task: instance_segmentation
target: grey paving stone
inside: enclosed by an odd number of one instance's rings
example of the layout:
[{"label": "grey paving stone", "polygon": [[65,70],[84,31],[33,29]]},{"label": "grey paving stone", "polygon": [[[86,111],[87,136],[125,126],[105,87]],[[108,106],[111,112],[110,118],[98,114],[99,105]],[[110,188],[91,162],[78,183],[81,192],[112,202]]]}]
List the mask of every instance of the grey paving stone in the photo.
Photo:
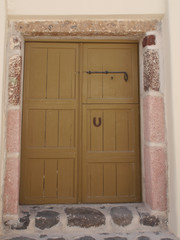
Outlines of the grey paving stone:
[{"label": "grey paving stone", "polygon": [[68,226],[73,227],[71,226],[76,226],[84,228],[88,228],[93,226],[96,227],[100,226],[105,224],[105,217],[103,213],[98,210],[91,208],[85,207],[77,208],[71,207],[73,208],[66,208],[65,211],[66,215],[67,213],[68,225]]},{"label": "grey paving stone", "polygon": [[31,238],[21,236],[19,237],[17,237],[9,239],[7,240],[36,240]]},{"label": "grey paving stone", "polygon": [[66,240],[63,238],[49,238],[46,240]]},{"label": "grey paving stone", "polygon": [[114,223],[120,226],[124,227],[131,224],[133,217],[132,213],[127,207],[123,207],[122,206],[118,207],[112,207],[110,211],[110,213]]},{"label": "grey paving stone", "polygon": [[30,218],[30,216],[29,212],[23,212],[21,213],[25,215],[21,217],[16,221],[12,221],[8,220],[4,222],[4,225],[9,227],[10,229],[15,230],[26,230],[29,225],[30,221],[29,216]]},{"label": "grey paving stone", "polygon": [[40,238],[44,238],[48,236],[46,234],[42,234],[41,233]]},{"label": "grey paving stone", "polygon": [[88,236],[83,236],[85,237],[81,237],[74,240],[97,240],[93,238],[94,237]]},{"label": "grey paving stone", "polygon": [[138,240],[150,240],[150,238],[146,236],[141,236],[136,239]]},{"label": "grey paving stone", "polygon": [[127,240],[127,238],[121,237],[108,237],[110,238],[105,238],[105,240]]},{"label": "grey paving stone", "polygon": [[34,210],[41,208],[38,206],[33,206],[29,208],[34,209],[36,209]]},{"label": "grey paving stone", "polygon": [[47,228],[48,229],[52,227],[58,223],[59,221],[59,214],[58,212],[45,210],[45,211],[38,212],[35,218],[35,226],[40,229],[43,230]]},{"label": "grey paving stone", "polygon": [[13,229],[19,230],[23,230],[27,229],[28,225],[29,227],[30,219],[29,220],[30,215],[29,212],[24,212],[22,213],[26,216],[24,216],[19,219],[19,223],[16,228]]},{"label": "grey paving stone", "polygon": [[174,240],[171,238],[163,238],[160,240]]},{"label": "grey paving stone", "polygon": [[147,226],[152,226],[150,227],[158,226],[160,222],[159,218],[155,216],[151,215],[148,213],[139,213],[140,215],[140,224]]}]

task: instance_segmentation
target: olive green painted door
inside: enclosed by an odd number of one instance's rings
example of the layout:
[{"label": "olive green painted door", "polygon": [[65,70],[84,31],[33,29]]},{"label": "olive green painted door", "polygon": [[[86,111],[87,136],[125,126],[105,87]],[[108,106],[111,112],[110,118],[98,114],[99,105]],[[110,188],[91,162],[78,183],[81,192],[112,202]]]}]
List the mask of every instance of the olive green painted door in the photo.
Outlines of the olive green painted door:
[{"label": "olive green painted door", "polygon": [[138,84],[138,59],[137,54],[138,50],[136,44],[85,44],[83,50],[83,70],[84,74],[83,81],[83,172],[83,202],[95,203],[110,202],[135,202],[140,201],[141,197],[140,192],[140,167],[139,138],[139,107]]},{"label": "olive green painted door", "polygon": [[21,174],[20,197],[20,203],[25,204],[60,203],[76,203],[77,199],[77,126],[78,96],[78,44],[35,43],[26,43],[25,54],[24,96],[23,101],[23,117],[22,140]]},{"label": "olive green painted door", "polygon": [[[74,43],[45,43],[27,42],[25,50],[24,93],[23,102],[22,148],[21,165],[20,204],[67,203],[74,203],[135,202],[140,201],[140,171],[139,136],[139,108],[138,85],[138,61],[136,44]],[[125,79],[125,74],[116,72],[126,72],[129,80]],[[106,71],[113,72],[109,74],[101,73]]]}]

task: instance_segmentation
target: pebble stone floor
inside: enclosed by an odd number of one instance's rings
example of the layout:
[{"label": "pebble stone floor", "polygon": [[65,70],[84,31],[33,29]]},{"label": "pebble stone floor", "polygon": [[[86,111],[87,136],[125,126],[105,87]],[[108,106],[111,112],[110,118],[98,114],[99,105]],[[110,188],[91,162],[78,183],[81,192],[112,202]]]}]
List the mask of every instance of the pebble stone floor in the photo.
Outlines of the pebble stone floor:
[{"label": "pebble stone floor", "polygon": [[143,204],[107,204],[95,205],[93,204],[89,205],[56,205],[20,206],[19,220],[12,220],[4,219],[4,234],[0,238],[3,240],[79,240],[179,240],[175,236],[167,231],[167,221],[166,216],[149,213]]}]

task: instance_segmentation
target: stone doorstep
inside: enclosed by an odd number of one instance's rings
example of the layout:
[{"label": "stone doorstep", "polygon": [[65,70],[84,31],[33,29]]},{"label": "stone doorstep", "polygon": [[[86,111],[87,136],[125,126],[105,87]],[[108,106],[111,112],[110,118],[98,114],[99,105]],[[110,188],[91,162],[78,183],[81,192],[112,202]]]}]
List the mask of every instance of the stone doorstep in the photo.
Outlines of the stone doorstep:
[{"label": "stone doorstep", "polygon": [[144,231],[151,231],[156,232],[166,228],[167,222],[166,217],[162,215],[152,214],[147,210],[143,204],[81,204],[75,205],[54,205],[20,206],[20,212],[18,221],[12,220],[6,217],[4,219],[4,231],[6,234],[17,233],[40,233],[47,234],[55,232],[60,232],[65,234],[71,232],[76,232],[88,234],[97,233],[116,233],[123,232],[121,233]]},{"label": "stone doorstep", "polygon": [[129,233],[121,234],[123,233],[115,234],[103,233],[87,235],[81,233],[77,233],[77,232],[73,234],[72,233],[66,234],[57,233],[51,234],[34,234],[32,233],[28,235],[23,235],[21,232],[21,235],[15,235],[17,234],[1,237],[0,238],[0,239],[5,240],[178,240],[178,238],[177,238],[168,232],[166,231],[162,231],[160,232],[143,232]]}]

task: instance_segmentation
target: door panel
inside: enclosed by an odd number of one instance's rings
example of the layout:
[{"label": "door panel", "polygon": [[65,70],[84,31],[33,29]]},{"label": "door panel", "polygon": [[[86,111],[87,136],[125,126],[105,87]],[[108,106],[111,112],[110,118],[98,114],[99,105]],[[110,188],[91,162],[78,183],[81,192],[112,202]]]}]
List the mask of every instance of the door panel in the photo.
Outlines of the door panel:
[{"label": "door panel", "polygon": [[[84,105],[83,107],[85,112],[84,116],[87,120],[87,131],[88,135],[87,140],[87,144],[88,152],[112,152],[116,153],[117,152],[122,153],[126,152],[132,153],[136,150],[135,147],[139,145],[136,139],[138,136],[137,127],[138,129],[138,105],[133,105],[127,104],[119,105],[115,104],[107,105],[93,104],[95,105]],[[94,126],[94,118],[99,124],[99,119],[101,119],[101,126]]]},{"label": "door panel", "polygon": [[[125,163],[117,164],[117,195],[120,196],[135,196],[135,194],[139,193],[138,190],[138,181],[140,181],[136,175],[139,172],[135,172],[136,168],[136,164],[134,163],[132,163],[128,162],[130,163]],[[134,179],[137,179],[137,181],[134,181]],[[138,168],[140,166],[137,166],[137,170]]]},{"label": "door panel", "polygon": [[75,146],[75,132],[76,126],[75,115],[75,111],[73,110],[60,110],[59,115],[59,147],[66,148],[74,148]]},{"label": "door panel", "polygon": [[58,181],[57,176],[58,178],[57,163],[58,163],[56,159],[46,159],[44,162],[44,197],[47,198],[57,198],[57,193],[58,193],[57,189]]},{"label": "door panel", "polygon": [[78,56],[78,44],[34,43],[27,43],[26,46],[24,91],[23,108],[22,150],[20,196],[20,203],[25,204],[60,203],[73,203],[77,202],[77,156],[78,152],[77,139],[77,125],[78,99],[77,88]]},{"label": "door panel", "polygon": [[75,170],[77,171],[75,168],[75,163],[74,159],[69,159],[65,160],[61,159],[58,164],[58,170],[59,174],[58,179],[59,184],[58,189],[59,197],[63,200],[68,203],[72,201],[73,201],[74,198],[76,194],[75,191],[76,190],[74,186],[75,178]]},{"label": "door panel", "polygon": [[46,119],[46,123],[45,142],[45,146],[48,147],[57,147],[58,145],[58,140],[59,134],[58,136],[59,122],[59,111],[55,110],[46,110],[46,116],[45,114]]},{"label": "door panel", "polygon": [[[138,71],[137,44],[85,44],[83,50],[84,55],[83,62],[83,79],[84,83],[83,88],[83,103],[138,103]],[[123,73],[116,73],[119,72],[126,72],[129,80],[125,81]],[[105,71],[114,72],[109,74],[101,74],[100,72],[105,72]],[[100,73],[94,73],[88,74],[89,71],[94,72],[98,72]]]},{"label": "door panel", "polygon": [[31,99],[42,99],[46,97],[46,79],[47,59],[47,49],[42,48],[38,48],[34,47],[35,48],[31,49],[31,54],[29,57],[30,64],[31,65],[27,66],[28,70],[27,75],[28,81],[27,79],[28,85],[29,86],[27,86],[29,90],[28,92],[30,100]]},{"label": "door panel", "polygon": [[[91,104],[93,105],[84,104],[83,109],[83,172],[84,176],[83,187],[83,202],[119,202],[130,201],[128,202],[140,201],[140,187],[139,144],[139,112],[137,104]],[[94,123],[94,118],[101,118],[101,125],[97,127]]]}]

